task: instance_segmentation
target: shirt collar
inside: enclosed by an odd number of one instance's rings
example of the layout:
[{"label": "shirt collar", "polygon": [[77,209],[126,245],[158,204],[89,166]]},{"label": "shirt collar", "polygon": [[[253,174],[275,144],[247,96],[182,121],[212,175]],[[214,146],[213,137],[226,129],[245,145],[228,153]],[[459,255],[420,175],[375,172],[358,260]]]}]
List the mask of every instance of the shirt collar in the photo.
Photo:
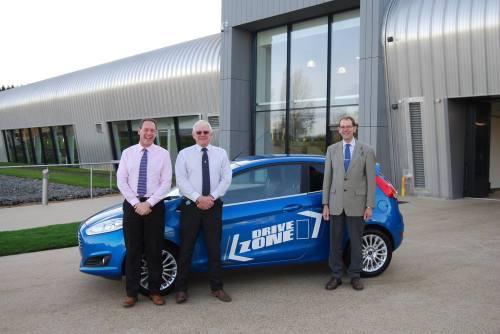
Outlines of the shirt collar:
[{"label": "shirt collar", "polygon": [[140,144],[138,144],[138,150],[142,152],[144,150],[148,150],[150,153],[155,145],[156,144],[153,144],[147,147],[144,147]]},{"label": "shirt collar", "polygon": [[[202,149],[202,147],[200,145],[196,144],[195,145],[197,151],[201,151]],[[208,152],[209,151],[210,151],[212,147],[212,145],[210,144],[206,147]]]},{"label": "shirt collar", "polygon": [[[355,148],[354,147],[356,143],[356,141],[354,137],[350,143],[349,143],[351,146],[351,147]],[[349,144],[344,141],[346,140],[341,141],[343,142],[343,145],[344,149],[346,144]]]}]

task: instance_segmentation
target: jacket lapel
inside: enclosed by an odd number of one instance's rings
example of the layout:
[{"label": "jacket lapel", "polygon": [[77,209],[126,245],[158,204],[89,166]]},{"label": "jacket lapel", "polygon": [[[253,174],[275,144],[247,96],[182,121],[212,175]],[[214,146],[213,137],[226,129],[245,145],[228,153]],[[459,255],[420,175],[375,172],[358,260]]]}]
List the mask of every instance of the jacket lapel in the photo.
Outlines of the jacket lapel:
[{"label": "jacket lapel", "polygon": [[349,174],[353,167],[357,162],[359,159],[363,154],[363,149],[362,145],[358,142],[357,142],[354,148],[353,155],[349,164],[348,171],[347,169],[346,175]]}]

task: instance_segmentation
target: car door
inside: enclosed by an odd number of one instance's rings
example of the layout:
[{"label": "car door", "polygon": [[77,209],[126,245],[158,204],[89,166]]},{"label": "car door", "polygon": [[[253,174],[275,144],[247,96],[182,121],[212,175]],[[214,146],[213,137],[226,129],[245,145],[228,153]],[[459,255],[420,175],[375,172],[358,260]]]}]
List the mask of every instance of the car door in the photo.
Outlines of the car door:
[{"label": "car door", "polygon": [[307,240],[301,238],[301,227],[308,218],[297,215],[302,211],[306,194],[301,164],[275,164],[250,168],[234,175],[232,183],[224,197],[223,218],[223,231],[221,247],[223,265],[228,266],[286,261],[300,258],[305,254],[307,247]]}]

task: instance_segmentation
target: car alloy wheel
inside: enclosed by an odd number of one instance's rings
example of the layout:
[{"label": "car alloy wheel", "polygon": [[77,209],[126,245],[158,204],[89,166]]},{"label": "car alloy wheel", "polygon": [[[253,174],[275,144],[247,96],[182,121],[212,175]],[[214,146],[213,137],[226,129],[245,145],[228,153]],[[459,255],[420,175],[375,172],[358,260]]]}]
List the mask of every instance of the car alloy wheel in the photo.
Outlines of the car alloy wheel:
[{"label": "car alloy wheel", "polygon": [[[177,257],[177,253],[175,248],[167,244],[162,251],[162,268],[160,286],[160,294],[164,295],[168,293],[173,287],[175,281],[177,277],[178,268]],[[141,261],[140,288],[141,293],[145,295],[149,295],[149,279],[148,264],[144,255]]]},{"label": "car alloy wheel", "polygon": [[370,228],[367,228],[364,233],[362,244],[362,276],[367,277],[373,277],[381,274],[388,266],[392,257],[392,244],[386,234],[378,230]]}]

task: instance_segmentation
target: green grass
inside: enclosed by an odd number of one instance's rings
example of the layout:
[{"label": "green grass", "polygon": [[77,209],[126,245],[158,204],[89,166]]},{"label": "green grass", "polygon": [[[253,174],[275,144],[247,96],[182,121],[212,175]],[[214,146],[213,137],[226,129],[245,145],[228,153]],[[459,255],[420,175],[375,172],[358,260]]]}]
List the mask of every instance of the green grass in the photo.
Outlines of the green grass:
[{"label": "green grass", "polygon": [[[55,183],[78,186],[85,187],[90,187],[90,170],[86,169],[71,167],[49,167],[49,183]],[[32,179],[42,179],[42,172],[43,168],[39,167],[33,167],[31,168],[10,168],[0,169],[0,174]],[[110,183],[109,180],[109,171],[93,170],[93,187],[98,188],[109,188]],[[0,166],[7,166],[18,165],[22,166],[24,164],[4,163],[0,163]],[[115,191],[117,189],[116,182],[116,178],[114,175],[112,183],[112,187]]]},{"label": "green grass", "polygon": [[77,230],[79,226],[80,222],[75,222],[76,223],[63,224],[12,231],[0,231],[0,256],[12,255],[31,252],[77,246],[78,245],[77,236]]}]

